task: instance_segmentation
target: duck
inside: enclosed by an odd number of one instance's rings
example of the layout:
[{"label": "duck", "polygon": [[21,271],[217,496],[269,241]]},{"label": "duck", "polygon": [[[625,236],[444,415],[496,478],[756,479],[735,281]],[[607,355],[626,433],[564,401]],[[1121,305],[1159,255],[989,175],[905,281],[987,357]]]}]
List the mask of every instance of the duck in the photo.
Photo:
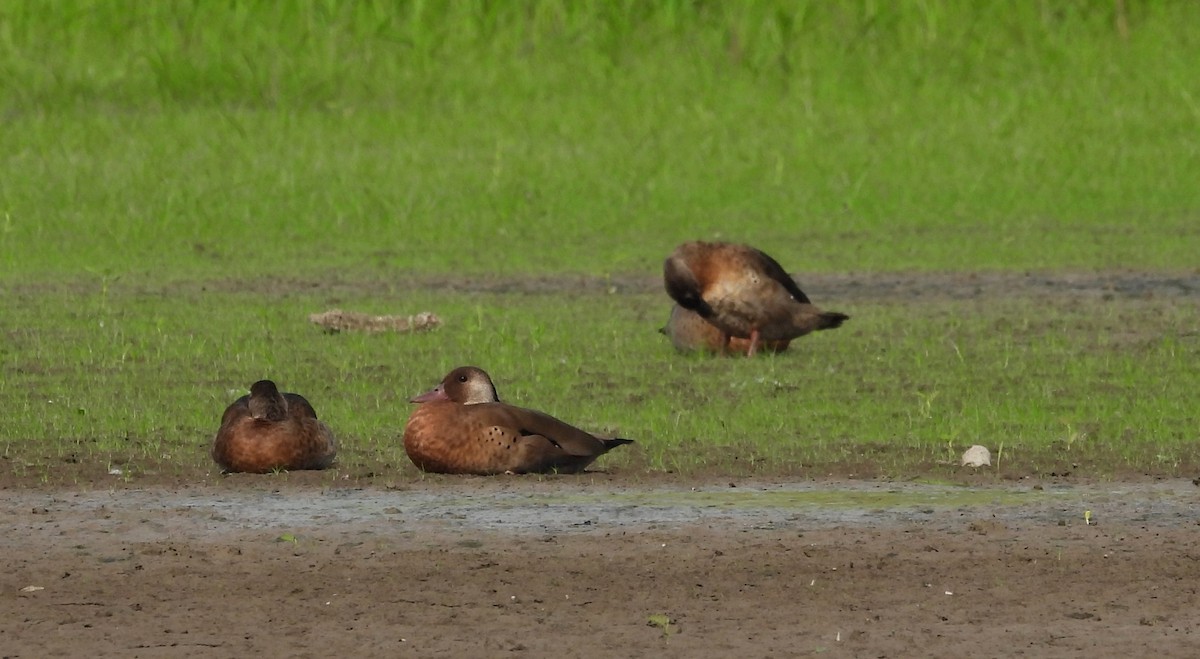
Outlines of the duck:
[{"label": "duck", "polygon": [[[722,331],[695,312],[674,303],[667,322],[658,332],[668,337],[676,350],[683,353],[702,351],[712,353],[721,353],[724,348]],[[750,341],[744,338],[730,337],[728,345],[729,355],[743,355],[748,352]],[[788,349],[791,340],[763,341],[760,349],[774,353],[781,353]]]},{"label": "duck", "polygon": [[731,338],[749,339],[746,356],[753,356],[763,342],[791,340],[812,332],[840,327],[850,316],[840,312],[828,312],[816,307],[777,261],[762,251],[748,245],[725,242],[690,241],[680,244],[663,263],[666,292],[682,307],[695,312],[712,324],[721,332],[722,353],[729,351]]},{"label": "duck", "polygon": [[450,371],[434,389],[410,399],[418,405],[406,423],[403,440],[407,456],[422,471],[435,473],[485,475],[539,473],[580,473],[599,457],[617,446],[633,443],[631,439],[598,437],[542,412],[511,405],[501,402],[492,379],[482,368],[463,365]]},{"label": "duck", "polygon": [[250,387],[250,393],[235,400],[225,410],[211,450],[211,456],[224,472],[265,473],[280,470],[320,470],[330,467],[337,454],[337,442],[330,428],[318,419],[316,411],[304,397],[298,394],[281,392],[272,380],[259,380]]}]

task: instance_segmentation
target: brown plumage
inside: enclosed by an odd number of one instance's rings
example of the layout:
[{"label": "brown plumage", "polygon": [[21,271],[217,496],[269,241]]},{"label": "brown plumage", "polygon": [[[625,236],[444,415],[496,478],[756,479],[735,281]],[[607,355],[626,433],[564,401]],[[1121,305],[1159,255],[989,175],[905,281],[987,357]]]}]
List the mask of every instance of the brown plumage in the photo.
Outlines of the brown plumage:
[{"label": "brown plumage", "polygon": [[505,473],[579,473],[606,451],[633,440],[600,438],[543,413],[501,403],[489,375],[478,367],[459,367],[450,372],[435,389],[412,399],[418,406],[408,420],[404,435],[405,450],[416,467],[428,472],[485,475]]},{"label": "brown plumage", "polygon": [[680,244],[664,263],[664,280],[668,294],[682,307],[695,312],[723,333],[721,343],[727,346],[731,337],[749,339],[746,355],[753,355],[763,342],[789,341],[814,331],[839,327],[849,316],[838,312],[826,312],[813,305],[796,283],[772,257],[750,246],[730,243],[694,241]]},{"label": "brown plumage", "polygon": [[223,471],[261,473],[280,470],[325,469],[333,463],[337,449],[336,440],[329,428],[317,418],[316,412],[304,397],[293,393],[281,393],[273,381],[261,380],[252,385],[249,395],[240,397],[226,408],[210,454]]},{"label": "brown plumage", "polygon": [[[694,352],[699,351],[719,353],[725,350],[725,335],[714,325],[706,320],[697,313],[674,304],[668,322],[659,331],[670,339],[674,347],[681,352]],[[729,355],[745,355],[749,349],[750,340],[730,336],[728,343]],[[762,350],[777,353],[787,351],[790,340],[763,341],[760,346]]]}]

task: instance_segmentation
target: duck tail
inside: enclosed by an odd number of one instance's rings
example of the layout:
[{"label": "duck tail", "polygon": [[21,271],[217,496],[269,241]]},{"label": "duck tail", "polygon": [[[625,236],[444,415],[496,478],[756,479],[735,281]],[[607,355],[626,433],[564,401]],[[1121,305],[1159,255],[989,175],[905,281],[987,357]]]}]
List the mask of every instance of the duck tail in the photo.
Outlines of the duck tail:
[{"label": "duck tail", "polygon": [[634,440],[621,438],[603,438],[604,448],[606,452],[618,446],[634,443]]},{"label": "duck tail", "polygon": [[848,315],[838,312],[822,312],[819,317],[819,322],[816,329],[821,330],[832,329],[840,327],[844,322],[850,318]]}]

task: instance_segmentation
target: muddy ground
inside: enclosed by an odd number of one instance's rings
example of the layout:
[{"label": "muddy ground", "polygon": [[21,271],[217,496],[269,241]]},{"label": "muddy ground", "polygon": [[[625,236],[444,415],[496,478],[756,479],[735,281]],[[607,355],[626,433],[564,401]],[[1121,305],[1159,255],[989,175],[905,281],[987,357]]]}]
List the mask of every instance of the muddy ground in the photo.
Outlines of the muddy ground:
[{"label": "muddy ground", "polygon": [[600,474],[576,478],[440,478],[398,489],[326,487],[317,474],[235,478],[204,486],[105,490],[19,489],[4,492],[0,620],[0,654],[7,657],[88,656],[346,656],[784,657],[799,656],[924,657],[1004,656],[1063,657],[1200,656],[1200,511],[1200,490],[1189,479],[1099,484],[1025,482],[988,488],[842,481],[659,484]]},{"label": "muddy ground", "polygon": [[[1,481],[0,657],[99,656],[145,657],[212,656],[913,657],[1200,657],[1200,489],[1190,480],[1128,475],[1113,483],[1039,476],[962,478],[963,485],[924,485],[849,479],[835,471],[821,480],[751,480],[714,474],[591,473],[576,477],[428,478],[338,478],[316,473],[210,477],[189,484],[167,470],[132,484],[93,465],[65,463],[58,485],[10,476]],[[1200,274],[1156,275],[1118,273],[1094,274],[806,276],[806,285],[828,299],[967,299],[1016,295],[1108,299],[1164,298],[1192,305],[1200,295]],[[549,280],[470,278],[415,282],[415,286],[486,292],[555,292],[564,286],[562,277]],[[567,282],[577,290],[643,292],[662,285],[650,277]],[[339,282],[280,282],[284,287],[338,289]]]},{"label": "muddy ground", "polygon": [[[1152,272],[1111,270],[1078,272],[1061,271],[997,272],[804,273],[793,274],[804,290],[816,300],[844,302],[890,300],[927,301],[1014,297],[1106,299],[1152,298],[1173,299],[1200,298],[1200,270],[1177,272]],[[409,290],[505,294],[663,294],[662,276],[654,272],[648,274],[600,276],[557,274],[551,276],[475,275],[458,276],[415,274],[373,280],[328,273],[319,279],[271,278],[257,282],[257,286],[280,294],[292,292],[361,295],[363,291],[398,292]],[[153,281],[129,283],[126,288],[132,291],[181,293],[199,291],[244,291],[247,283],[243,279],[172,283],[166,287]],[[21,292],[36,292],[36,285],[19,287]],[[669,308],[669,301],[663,300],[664,309]]]}]

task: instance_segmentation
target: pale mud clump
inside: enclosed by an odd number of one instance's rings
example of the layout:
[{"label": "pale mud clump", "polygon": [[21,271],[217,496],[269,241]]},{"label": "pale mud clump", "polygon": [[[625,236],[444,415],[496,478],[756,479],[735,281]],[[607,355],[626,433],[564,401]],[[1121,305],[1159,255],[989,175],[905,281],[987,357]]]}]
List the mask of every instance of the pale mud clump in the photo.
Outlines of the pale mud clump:
[{"label": "pale mud clump", "polygon": [[387,332],[416,332],[432,330],[440,325],[442,321],[437,315],[431,312],[423,312],[413,315],[374,315],[337,309],[333,309],[325,312],[310,314],[309,321],[323,328],[328,333],[336,333],[346,331],[357,331],[370,333]]},{"label": "pale mud clump", "polygon": [[973,445],[963,454],[961,462],[962,466],[976,468],[984,466],[991,466],[990,456],[991,456],[989,449],[981,445]]}]

